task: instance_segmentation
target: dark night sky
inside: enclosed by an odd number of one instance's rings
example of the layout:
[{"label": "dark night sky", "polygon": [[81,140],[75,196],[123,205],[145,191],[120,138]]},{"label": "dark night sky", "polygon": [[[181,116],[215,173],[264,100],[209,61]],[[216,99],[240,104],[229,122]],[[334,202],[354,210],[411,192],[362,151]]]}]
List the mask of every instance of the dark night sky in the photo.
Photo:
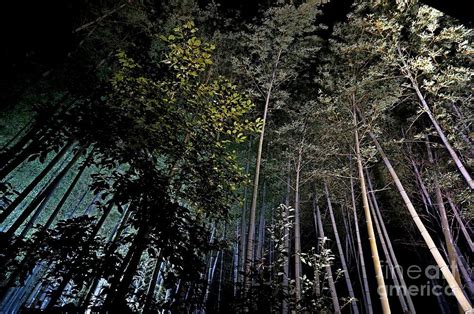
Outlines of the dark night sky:
[{"label": "dark night sky", "polygon": [[[51,63],[58,62],[66,54],[74,40],[71,34],[72,25],[77,3],[82,2],[77,0],[16,0],[14,1],[3,1],[0,8],[1,26],[1,51],[2,61],[8,63],[15,63],[22,62],[27,55],[33,53],[40,62]],[[458,18],[467,25],[472,26],[474,19],[474,12],[469,5],[473,1],[463,0],[424,0],[422,1]],[[251,16],[256,13],[259,1],[251,0],[232,1],[228,0],[220,0],[223,6],[242,10],[245,16]],[[328,7],[327,17],[328,21],[332,19],[340,20],[342,11],[347,10],[350,0],[332,0]]]},{"label": "dark night sky", "polygon": [[[40,68],[46,68],[61,64],[65,56],[71,49],[77,40],[72,36],[73,21],[77,17],[81,4],[87,3],[87,0],[17,0],[11,1],[5,0],[0,2],[0,92],[8,90],[11,84],[36,71]],[[465,25],[473,26],[473,11],[469,6],[469,0],[423,0],[446,13],[459,18]],[[322,22],[330,24],[335,21],[343,19],[345,14],[350,6],[351,0],[333,0],[326,5],[325,16]],[[243,16],[248,17],[255,15],[259,7],[259,3],[267,4],[269,0],[262,1],[250,0],[218,0],[228,10],[237,9],[242,10]]]}]

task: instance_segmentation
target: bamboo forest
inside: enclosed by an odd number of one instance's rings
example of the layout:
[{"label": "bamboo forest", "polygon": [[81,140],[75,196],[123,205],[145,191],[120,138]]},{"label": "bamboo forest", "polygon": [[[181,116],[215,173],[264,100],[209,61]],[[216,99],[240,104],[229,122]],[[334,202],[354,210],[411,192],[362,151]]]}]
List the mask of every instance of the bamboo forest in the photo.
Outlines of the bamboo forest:
[{"label": "bamboo forest", "polygon": [[474,16],[468,1],[402,0],[70,0],[20,1],[2,10],[0,94],[0,313],[369,313],[474,313],[474,97]]}]

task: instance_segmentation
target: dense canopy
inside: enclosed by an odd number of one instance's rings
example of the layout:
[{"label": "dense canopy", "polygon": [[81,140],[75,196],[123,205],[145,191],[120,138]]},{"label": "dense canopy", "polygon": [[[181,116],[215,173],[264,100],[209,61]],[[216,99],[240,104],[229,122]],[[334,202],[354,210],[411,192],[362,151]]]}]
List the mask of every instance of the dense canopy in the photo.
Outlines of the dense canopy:
[{"label": "dense canopy", "polygon": [[[474,226],[474,168],[473,37],[472,20],[457,7],[428,1],[404,0],[382,1],[307,0],[235,1],[163,0],[81,1],[57,4],[58,16],[48,10],[51,24],[38,22],[36,14],[12,23],[3,59],[0,128],[0,312],[219,313],[456,313],[474,313]],[[29,8],[46,12],[47,6]]]}]

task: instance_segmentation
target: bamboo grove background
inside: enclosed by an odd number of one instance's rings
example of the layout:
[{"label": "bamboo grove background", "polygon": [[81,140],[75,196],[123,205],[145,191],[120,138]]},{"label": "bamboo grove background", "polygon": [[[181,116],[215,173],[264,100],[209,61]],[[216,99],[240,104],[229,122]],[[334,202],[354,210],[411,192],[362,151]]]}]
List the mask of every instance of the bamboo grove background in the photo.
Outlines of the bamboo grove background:
[{"label": "bamboo grove background", "polygon": [[[67,8],[69,30],[61,42],[39,40],[12,48],[11,63],[6,67],[7,89],[1,94],[0,215],[0,309],[1,313],[68,311],[84,312],[205,313],[247,312],[374,313],[471,313],[474,299],[473,264],[474,168],[472,80],[474,51],[472,25],[416,1],[273,1],[233,3],[206,1],[104,1],[81,1]],[[427,289],[410,294],[412,287]],[[409,269],[419,269],[417,277]]]}]

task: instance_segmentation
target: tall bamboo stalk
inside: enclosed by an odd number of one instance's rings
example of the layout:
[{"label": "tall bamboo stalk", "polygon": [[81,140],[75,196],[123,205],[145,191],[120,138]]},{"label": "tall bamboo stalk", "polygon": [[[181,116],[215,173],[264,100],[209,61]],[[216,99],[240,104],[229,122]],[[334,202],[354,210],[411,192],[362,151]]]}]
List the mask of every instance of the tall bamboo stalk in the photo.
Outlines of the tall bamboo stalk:
[{"label": "tall bamboo stalk", "polygon": [[256,213],[258,193],[259,182],[261,163],[266,122],[273,88],[276,77],[282,49],[280,49],[277,55],[266,95],[263,117],[259,140],[259,144],[257,150],[256,166],[253,186],[252,201],[250,209],[250,219],[249,223],[245,263],[244,274],[244,294],[245,296],[250,288],[251,282],[250,278],[251,270],[254,260],[254,247],[255,231]]},{"label": "tall bamboo stalk", "polygon": [[375,216],[376,222],[379,221],[381,228],[383,236],[387,245],[388,250],[390,258],[393,262],[394,270],[400,281],[400,285],[402,288],[401,292],[405,298],[409,307],[410,313],[415,314],[416,312],[414,305],[411,298],[410,293],[408,293],[407,286],[401,269],[397,259],[388,233],[377,201],[371,179],[369,173],[366,168],[366,173],[369,190],[369,196],[371,196],[372,202],[374,206]]},{"label": "tall bamboo stalk", "polygon": [[437,247],[425,226],[424,225],[412,203],[397,174],[391,164],[373,132],[369,131],[368,133],[375,145],[387,169],[391,175],[408,210],[415,224],[437,264],[443,274],[459,304],[466,313],[473,310],[471,305],[459,286]]},{"label": "tall bamboo stalk", "polygon": [[449,204],[459,225],[467,243],[471,251],[471,253],[474,253],[474,242],[473,242],[467,229],[466,230],[466,226],[460,216],[460,214],[458,210],[450,196],[448,194],[447,199]]},{"label": "tall bamboo stalk", "polygon": [[[70,269],[68,273],[64,275],[60,284],[51,294],[51,298],[47,306],[47,310],[51,310],[55,306],[62,294],[67,285],[72,278],[74,269]],[[105,222],[106,219],[111,211],[113,207],[113,203],[108,205],[101,216],[99,220],[95,225],[91,233],[86,241],[90,244],[92,242]]]},{"label": "tall bamboo stalk", "polygon": [[395,266],[387,247],[387,243],[385,238],[381,230],[379,218],[376,214],[374,208],[374,201],[372,197],[369,197],[369,206],[374,219],[376,230],[379,237],[381,246],[387,261],[391,276],[394,282],[396,289],[396,293],[400,302],[402,309],[403,313],[408,313],[408,308],[407,303],[405,299],[404,292],[406,287],[402,286],[399,281],[397,273],[395,271],[395,267],[399,268],[397,264]]},{"label": "tall bamboo stalk", "polygon": [[298,157],[296,165],[295,176],[295,206],[294,229],[294,236],[295,268],[295,296],[297,305],[301,300],[301,279],[302,275],[301,254],[301,242],[300,219],[300,180],[302,160],[302,150],[303,148],[301,144],[298,153]]},{"label": "tall bamboo stalk", "polygon": [[[453,240],[445,207],[444,202],[439,183],[437,171],[435,169],[433,178],[435,191],[436,201],[436,206],[438,210],[441,223],[442,230],[444,237],[445,244],[447,249],[449,264],[451,268],[451,271],[459,286],[461,286],[461,280],[457,264],[457,256],[456,251],[454,248]],[[433,165],[435,164],[434,159],[428,139],[426,142],[429,162]]]},{"label": "tall bamboo stalk", "polygon": [[265,218],[266,194],[266,182],[264,182],[263,185],[262,197],[262,201],[259,218],[258,229],[258,237],[255,257],[257,261],[261,261],[261,260],[263,256],[264,240],[265,234]]},{"label": "tall bamboo stalk", "polygon": [[[23,229],[20,235],[21,237],[25,236],[30,229],[33,225],[39,215],[46,205],[48,201],[51,197],[53,192],[61,182],[65,176],[73,166],[86,150],[85,145],[79,149],[71,160],[59,173],[37,197],[27,206],[16,220],[8,230],[5,234],[11,235],[22,225],[24,221],[36,208],[36,210],[33,216]],[[40,205],[37,209],[37,207],[40,203]]]},{"label": "tall bamboo stalk", "polygon": [[344,276],[349,296],[352,300],[351,305],[353,313],[358,314],[359,312],[358,308],[356,303],[355,296],[351,280],[349,275],[349,271],[347,266],[346,261],[340,240],[336,222],[330,198],[328,187],[326,182],[324,182],[324,189],[325,193],[331,221],[334,234],[342,266],[344,272]]},{"label": "tall bamboo stalk", "polygon": [[[319,253],[319,240],[318,235],[320,231],[319,231],[317,214],[316,209],[316,201],[317,203],[316,197],[316,193],[314,193],[313,198],[312,207],[313,205],[313,212],[314,228],[315,232],[316,248],[315,247],[316,253]],[[314,290],[315,288],[315,295],[318,299],[321,295],[321,285],[319,276],[318,272],[316,275],[315,273],[315,285]]]},{"label": "tall bamboo stalk", "polygon": [[57,163],[64,155],[67,151],[72,146],[72,142],[70,142],[60,150],[40,173],[39,175],[35,177],[31,183],[26,187],[0,215],[0,223],[3,223],[5,220],[17,207],[26,197],[41,181]]},{"label": "tall bamboo stalk", "polygon": [[[283,292],[282,309],[282,313],[284,314],[288,313],[288,307],[287,298],[288,294],[289,272],[289,257],[290,241],[289,236],[290,238],[290,232],[289,227],[287,223],[289,221],[285,221],[284,230],[284,249],[285,253],[283,265],[283,271],[282,288]],[[286,192],[285,197],[285,214],[286,220],[288,220],[289,214],[290,199],[291,187],[291,167],[290,162],[288,159],[287,172]]]},{"label": "tall bamboo stalk", "polygon": [[158,254],[158,255],[155,260],[155,264],[151,279],[150,280],[147,291],[146,296],[146,297],[143,309],[144,312],[149,312],[153,301],[156,288],[157,282],[161,267],[162,262],[161,261],[161,254]]},{"label": "tall bamboo stalk", "polygon": [[390,307],[387,294],[378,252],[374,230],[368,201],[366,185],[363,172],[362,157],[360,151],[359,137],[357,127],[357,119],[354,113],[354,122],[355,130],[354,128],[355,141],[356,157],[359,176],[361,195],[366,219],[366,223],[372,255],[372,257],[378,289],[377,290],[379,295],[383,313],[386,314],[391,313]]},{"label": "tall bamboo stalk", "polygon": [[416,80],[413,76],[411,72],[403,54],[400,48],[401,47],[397,47],[398,54],[403,64],[406,74],[410,81],[413,88],[414,89],[419,100],[422,105],[423,109],[428,116],[442,141],[462,175],[467,182],[470,189],[474,189],[474,182],[472,178],[466,169],[456,152],[451,145],[448,140],[443,130],[434,116],[422,93]]},{"label": "tall bamboo stalk", "polygon": [[355,230],[358,249],[360,263],[362,275],[364,296],[365,296],[366,308],[366,313],[371,314],[373,313],[372,302],[368,282],[364,256],[359,227],[355,197],[353,180],[352,173],[352,159],[350,160],[351,168],[350,184],[351,186],[351,197],[354,219]]},{"label": "tall bamboo stalk", "polygon": [[[241,218],[240,237],[237,266],[239,271],[236,273],[237,277],[237,282],[243,282],[243,276],[245,269],[245,261],[247,234],[247,218],[246,218],[248,206],[248,187],[245,183],[244,190],[243,201]],[[245,170],[245,174],[247,175],[249,174],[250,166],[251,141],[251,140],[249,140],[247,151],[247,158]]]},{"label": "tall bamboo stalk", "polygon": [[[328,265],[325,268],[332,302],[333,306],[333,313],[337,314],[341,314],[341,310],[334,281],[332,274],[331,267],[332,266]],[[320,239],[324,239],[325,235],[321,217],[321,215],[317,201],[317,196],[315,193],[315,198],[316,214],[318,223],[318,227],[320,235]]]}]

